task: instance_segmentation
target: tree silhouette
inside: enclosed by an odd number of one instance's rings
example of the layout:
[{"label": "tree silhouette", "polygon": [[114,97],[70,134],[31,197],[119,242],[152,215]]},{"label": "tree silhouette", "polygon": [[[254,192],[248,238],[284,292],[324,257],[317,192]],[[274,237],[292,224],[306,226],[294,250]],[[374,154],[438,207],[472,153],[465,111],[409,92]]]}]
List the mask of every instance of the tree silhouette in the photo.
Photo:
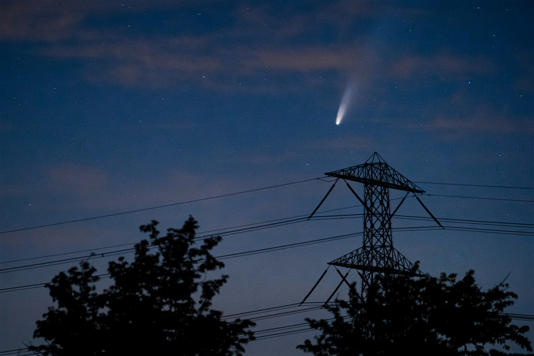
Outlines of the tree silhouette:
[{"label": "tree silhouette", "polygon": [[227,275],[208,279],[225,265],[211,255],[209,251],[221,241],[220,237],[206,238],[200,246],[195,247],[195,233],[198,227],[197,223],[191,216],[180,229],[169,228],[164,236],[160,236],[156,220],[139,228],[149,235],[149,240],[143,240],[135,245],[135,257],[130,263],[122,256],[115,262],[110,262],[108,268],[112,283],[106,288],[99,292],[95,286],[100,277],[96,275],[96,269],[86,262],[58,274],[47,286],[55,303],[37,324],[33,337],[44,339],[45,343],[37,346],[30,346],[29,350],[45,355],[118,355],[122,354],[185,355],[241,355],[244,350],[243,345],[254,338],[249,328],[255,324],[248,320],[223,321],[221,312],[212,309],[212,299],[228,279]]},{"label": "tree silhouette", "polygon": [[532,351],[530,341],[523,335],[530,329],[526,326],[519,327],[511,323],[511,318],[503,313],[504,309],[513,304],[513,300],[517,297],[504,282],[486,291],[482,291],[475,281],[473,271],[469,271],[462,279],[457,281],[455,274],[443,274],[438,278],[427,275],[415,277],[409,275],[391,276],[378,276],[362,298],[357,292],[353,283],[349,293],[349,301],[339,301],[326,308],[334,315],[332,320],[307,320],[311,327],[321,332],[313,341],[308,340],[296,347],[316,355],[396,355],[413,354],[440,355],[504,355],[510,348],[510,342],[518,345],[523,349]]}]

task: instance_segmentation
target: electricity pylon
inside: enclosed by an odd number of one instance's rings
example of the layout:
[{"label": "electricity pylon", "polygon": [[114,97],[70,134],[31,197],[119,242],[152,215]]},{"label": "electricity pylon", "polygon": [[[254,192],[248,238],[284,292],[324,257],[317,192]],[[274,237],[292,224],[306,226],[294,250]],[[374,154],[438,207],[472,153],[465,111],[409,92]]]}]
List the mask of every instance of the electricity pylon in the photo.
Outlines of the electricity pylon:
[{"label": "electricity pylon", "polygon": [[[323,203],[334,188],[339,179],[343,180],[352,193],[364,207],[363,222],[363,243],[361,247],[331,261],[328,265],[348,268],[349,270],[344,276],[336,267],[336,270],[341,277],[341,281],[326,302],[330,300],[344,282],[348,284],[346,278],[351,269],[356,270],[361,278],[361,290],[362,296],[377,274],[404,274],[413,272],[413,264],[393,246],[391,223],[392,218],[410,194],[414,195],[416,199],[439,226],[443,228],[441,224],[422,202],[417,195],[425,192],[424,191],[386,163],[379,154],[374,152],[369,159],[362,164],[326,173],[324,175],[336,178],[333,184],[321,201],[309,216],[310,219]],[[390,205],[390,189],[407,192],[392,213]],[[356,192],[347,181],[362,183],[364,189],[363,200]],[[304,302],[327,272],[325,271],[304,299]]]}]

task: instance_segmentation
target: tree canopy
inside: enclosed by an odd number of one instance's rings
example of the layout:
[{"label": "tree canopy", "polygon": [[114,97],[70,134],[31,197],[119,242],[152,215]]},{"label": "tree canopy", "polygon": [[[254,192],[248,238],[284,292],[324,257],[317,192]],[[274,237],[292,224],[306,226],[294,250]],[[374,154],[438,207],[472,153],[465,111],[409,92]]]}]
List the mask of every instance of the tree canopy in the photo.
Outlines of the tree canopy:
[{"label": "tree canopy", "polygon": [[312,341],[308,339],[297,348],[318,355],[392,355],[415,354],[438,355],[501,355],[510,350],[510,345],[515,344],[524,350],[532,351],[530,341],[523,335],[530,329],[526,326],[514,326],[510,317],[503,312],[517,297],[504,282],[488,290],[484,291],[476,284],[473,271],[469,271],[462,279],[458,280],[456,274],[442,274],[437,278],[426,275],[416,277],[412,275],[378,276],[363,296],[356,292],[355,283],[351,287],[348,301],[339,300],[326,308],[334,315],[332,319],[313,320],[307,319],[310,326],[320,332]]},{"label": "tree canopy", "polygon": [[199,247],[195,244],[195,234],[199,224],[190,216],[181,229],[169,228],[164,236],[160,236],[156,220],[139,228],[150,237],[135,244],[135,257],[129,262],[123,257],[109,263],[108,272],[112,282],[108,287],[99,291],[95,285],[100,279],[95,270],[87,261],[57,275],[46,285],[55,304],[43,315],[44,319],[37,322],[34,337],[46,341],[40,345],[30,346],[30,350],[46,355],[152,354],[157,355],[241,355],[244,350],[243,345],[254,338],[250,327],[255,324],[248,320],[224,321],[220,311],[212,309],[212,299],[228,279],[227,274],[213,279],[207,278],[225,266],[209,252],[220,241],[220,237],[205,238]]}]

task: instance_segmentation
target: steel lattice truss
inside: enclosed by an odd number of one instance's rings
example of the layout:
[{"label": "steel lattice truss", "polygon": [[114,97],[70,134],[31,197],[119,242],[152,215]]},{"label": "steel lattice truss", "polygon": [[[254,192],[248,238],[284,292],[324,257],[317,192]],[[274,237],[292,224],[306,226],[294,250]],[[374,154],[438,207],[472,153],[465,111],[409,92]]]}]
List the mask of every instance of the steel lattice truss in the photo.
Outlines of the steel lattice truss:
[{"label": "steel lattice truss", "polygon": [[[409,194],[413,195],[417,201],[429,215],[440,227],[445,228],[422,202],[418,195],[425,192],[420,188],[386,163],[376,151],[365,163],[347,168],[325,173],[328,176],[336,178],[330,189],[311,213],[308,218],[312,218],[330,194],[340,179],[344,181],[349,189],[364,207],[363,234],[363,246],[328,263],[330,265],[344,267],[350,269],[343,275],[339,269],[335,268],[341,279],[337,286],[326,301],[325,305],[329,302],[343,283],[349,284],[346,278],[351,269],[357,270],[362,281],[361,286],[361,295],[363,295],[377,274],[394,274],[419,273],[413,269],[414,264],[393,247],[391,223],[392,218],[401,206]],[[389,189],[405,191],[405,195],[391,213]],[[347,181],[363,183],[364,187],[364,199],[360,197]],[[327,273],[328,267],[300,303],[304,303]]]},{"label": "steel lattice truss", "polygon": [[[358,270],[362,280],[362,291],[371,283],[376,273],[408,273],[413,269],[413,264],[397,250],[393,247],[391,224],[390,200],[389,189],[395,189],[415,193],[424,193],[421,189],[386,163],[378,154],[374,153],[364,164],[326,173],[326,175],[346,180],[364,183],[364,198],[360,201],[364,204],[363,237],[363,246],[328,263],[329,264]],[[352,191],[358,198],[357,193]]]}]

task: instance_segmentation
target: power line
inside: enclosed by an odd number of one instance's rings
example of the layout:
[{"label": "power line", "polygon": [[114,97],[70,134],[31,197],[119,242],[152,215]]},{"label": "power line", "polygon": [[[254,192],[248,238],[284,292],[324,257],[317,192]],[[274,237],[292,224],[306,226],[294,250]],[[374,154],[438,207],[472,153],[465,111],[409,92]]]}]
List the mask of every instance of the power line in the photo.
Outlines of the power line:
[{"label": "power line", "polygon": [[[240,318],[245,316],[249,319],[255,321],[281,317],[291,315],[323,309],[324,307],[324,302],[307,302],[303,303],[293,303],[266,308],[259,309],[243,312],[232,314],[228,314],[222,317],[224,320]],[[303,308],[294,310],[297,307],[305,307]],[[263,314],[267,312],[271,312],[271,314]]]},{"label": "power line", "polygon": [[179,201],[141,208],[126,210],[99,215],[74,219],[65,220],[51,223],[0,230],[0,234],[5,234],[17,232],[26,231],[44,228],[56,226],[76,223],[102,219],[107,218],[153,210],[187,204],[235,196],[245,194],[268,190],[304,183],[319,180],[320,182],[323,177],[316,177],[307,179],[260,187],[234,192],[220,194],[183,201]]},{"label": "power line", "polygon": [[[310,308],[315,308],[324,309],[324,302],[308,302],[302,303],[297,302],[291,303],[254,309],[242,312],[233,313],[224,315],[222,319],[237,319],[235,318],[240,317],[282,310],[292,309],[300,307],[306,307],[297,311],[303,310],[307,310],[309,306],[313,306]],[[502,315],[506,315],[513,319],[522,320],[534,320],[534,314],[520,313],[502,313]],[[337,304],[337,302],[328,302],[329,305],[333,305]]]},{"label": "power line", "polygon": [[19,258],[7,260],[0,261],[0,265],[9,264],[17,262],[45,259],[47,258],[64,256],[69,255],[82,253],[89,252],[94,252],[107,249],[128,246],[132,246],[136,243],[120,243],[122,244],[117,244],[85,249],[74,250],[44,255],[28,257]]},{"label": "power line", "polygon": [[[262,329],[254,331],[254,334],[259,336],[255,340],[262,340],[277,337],[286,336],[313,330],[306,321],[305,322],[297,323]],[[291,303],[287,304],[257,309],[241,312],[224,315],[222,319],[229,319],[241,316],[269,312],[277,310],[288,309],[300,306],[300,303]],[[530,321],[534,320],[534,314],[514,313],[504,313],[502,314],[516,320]],[[28,350],[28,348],[19,348],[15,349],[4,350],[0,351],[0,355],[8,355],[17,354]],[[304,305],[321,305],[318,307],[307,308],[295,311],[293,312],[300,312],[316,310],[323,308],[323,302],[308,302]],[[277,317],[286,316],[287,314],[280,313],[279,315],[273,315],[270,317]],[[328,318],[323,320],[331,321],[336,318]],[[257,320],[262,316],[256,318],[252,317],[251,320]],[[334,304],[334,302],[329,304]],[[348,316],[343,317],[347,318]]]},{"label": "power line", "polygon": [[[267,253],[294,248],[339,240],[361,235],[363,232],[356,232],[354,233],[350,233],[337,235],[321,238],[288,244],[278,245],[260,249],[242,251],[240,252],[217,256],[214,256],[219,259],[227,259]],[[50,282],[41,282],[39,283],[29,284],[11,287],[0,288],[0,294],[16,291],[39,288]],[[412,227],[406,227],[395,229],[401,231],[417,231],[440,230],[440,227],[428,226],[416,226]],[[99,277],[107,277],[110,275],[106,273],[97,275]]]},{"label": "power line", "polygon": [[[63,225],[90,221],[114,217],[170,207],[234,196],[262,191],[273,189],[314,181],[318,181],[325,182],[324,175],[320,177],[310,178],[301,180],[254,188],[241,191],[226,193],[183,201],[172,202],[153,206],[114,212],[106,214],[91,216],[54,222],[45,224],[26,226],[15,228],[0,230],[0,235],[18,232],[27,231]],[[495,185],[486,185],[459,183],[452,183],[419,181],[415,183],[425,184],[446,185],[473,187],[502,188],[513,189],[534,190],[534,187],[511,186]],[[483,197],[437,194],[426,193],[426,196],[489,200],[534,203],[534,200],[510,199],[505,198]]]},{"label": "power line", "polygon": [[32,351],[30,351],[28,347],[24,347],[26,348],[19,348],[6,350],[0,351],[0,355],[2,356],[7,355],[15,355],[19,356],[34,355],[39,355],[39,353]]},{"label": "power line", "polygon": [[453,198],[462,199],[468,199],[481,200],[502,201],[512,202],[529,203],[534,203],[534,200],[518,199],[491,197],[469,196],[463,195],[439,194],[426,193],[425,192],[424,196],[435,197]]},{"label": "power line", "polygon": [[[314,328],[309,327],[303,327],[307,323],[299,323],[295,324],[292,324],[273,328],[269,328],[274,331],[279,330],[283,330],[285,331],[267,333],[268,329],[260,330],[267,334],[258,336],[254,341],[259,341],[267,339],[279,337],[292,335],[315,330]],[[530,315],[528,320],[533,320],[534,315]],[[302,328],[294,329],[301,326]],[[324,319],[327,320],[333,320],[331,319]],[[512,319],[518,319],[517,317]]]},{"label": "power line", "polygon": [[[311,328],[307,322],[302,323],[298,323],[286,325],[255,331],[255,335],[260,334],[255,341],[258,341],[276,337],[287,336],[296,334],[316,330],[313,328]],[[510,317],[510,318],[518,320],[530,321],[534,321],[534,315],[528,314],[504,313],[502,314]],[[323,320],[328,321],[335,320],[335,318],[328,318]],[[342,317],[345,319],[349,318],[349,316]]]},{"label": "power line", "polygon": [[[298,323],[268,328],[254,331],[254,336],[258,335],[254,341],[259,340],[280,336],[290,335],[306,331],[311,331],[312,329],[307,322]],[[336,319],[333,317],[331,318],[323,319],[326,321],[331,321]],[[343,319],[347,319],[346,315]]]},{"label": "power line", "polygon": [[[229,259],[267,253],[321,243],[344,239],[363,234],[361,232],[354,233],[351,233],[331,236],[327,237],[288,244],[272,246],[270,247],[252,250],[249,250],[217,256],[215,257],[219,259]],[[497,234],[527,236],[534,236],[534,233],[525,234],[523,235],[521,231],[517,231],[490,229],[468,228],[453,226],[444,226],[447,229],[459,231],[474,232]],[[4,288],[0,288],[0,294],[16,291],[38,288],[44,286],[47,282],[42,282],[40,283],[30,284]],[[431,226],[409,226],[391,229],[394,231],[402,232],[415,231],[428,231],[443,230],[439,227]],[[107,274],[97,275],[100,276],[107,276]]]},{"label": "power line", "polygon": [[[227,319],[239,317],[246,315],[256,314],[258,313],[275,311],[276,310],[291,308],[299,305],[301,304],[297,302],[295,303],[290,303],[286,304],[263,308],[250,310],[249,311],[239,312],[227,314],[223,316],[223,319]],[[310,302],[305,303],[310,305]]]},{"label": "power line", "polygon": [[[22,270],[53,266],[83,260],[88,260],[114,256],[118,254],[133,252],[135,248],[127,248],[105,252],[94,253],[105,248],[101,247],[90,250],[81,250],[84,252],[88,251],[93,253],[86,255],[67,258],[3,268],[0,269],[0,273],[12,272]],[[238,225],[237,228],[230,227],[222,229],[213,235],[226,236],[292,224],[307,221],[306,215],[299,215],[286,218],[273,219],[257,223],[256,225],[250,224]],[[464,224],[527,228],[534,228],[534,224],[517,222],[481,220],[453,218],[438,218],[444,222],[459,223]],[[530,236],[534,234],[528,231],[488,229],[453,226],[445,226],[450,230],[481,232],[510,235]],[[311,218],[315,220],[336,219],[340,219],[360,217],[363,214],[336,214],[332,215],[319,215]],[[407,215],[395,215],[396,218],[408,220],[416,220],[431,221],[430,217]],[[202,239],[211,235],[204,232],[195,239]],[[56,256],[73,254],[73,252],[65,252],[65,253],[51,255]],[[344,208],[330,209],[330,211],[351,208],[350,206]],[[37,256],[32,259],[39,259],[43,257]],[[131,246],[135,243],[130,243],[125,245]],[[31,258],[27,258],[19,260],[27,260]],[[4,264],[8,262],[1,262],[0,264]]]},{"label": "power line", "polygon": [[529,190],[534,190],[534,187],[526,186],[499,185],[493,185],[473,184],[461,183],[443,182],[421,181],[415,181],[415,183],[422,184],[436,185],[455,186],[472,187],[493,188],[506,189]]},{"label": "power line", "polygon": [[356,233],[351,233],[336,235],[318,239],[310,240],[288,244],[275,246],[264,248],[233,253],[219,256],[216,258],[223,259],[240,257],[253,255],[276,251],[284,250],[292,248],[310,245],[337,240],[344,239],[352,237],[361,235],[363,232],[354,232]]},{"label": "power line", "polygon": [[[263,248],[243,251],[232,253],[216,256],[216,258],[221,260],[254,255],[283,250],[326,242],[344,239],[356,236],[361,235],[360,231],[355,233],[350,233],[331,236],[317,239],[287,244],[279,245]],[[127,252],[133,252],[133,249],[127,249],[119,251],[115,251],[104,256],[112,256]],[[78,260],[69,259],[68,261],[61,261],[57,263],[50,264],[50,266],[66,263],[74,262]],[[5,273],[6,272],[15,271],[15,270],[3,269],[1,272]],[[87,258],[81,258],[80,261],[87,260]],[[16,270],[24,270],[21,265],[20,268]],[[30,266],[26,269],[31,269],[35,266]],[[4,291],[0,288],[0,292]]]},{"label": "power line", "polygon": [[19,352],[27,351],[29,349],[27,348],[15,348],[17,349],[12,349],[4,350],[0,351],[0,355],[8,355],[15,354]]},{"label": "power line", "polygon": [[[54,266],[84,260],[100,259],[101,258],[114,256],[120,254],[133,252],[135,248],[126,248],[97,254],[93,253],[87,255],[42,262],[9,267],[0,269],[0,273],[12,272],[30,269]],[[306,221],[306,219],[301,217],[278,220],[272,223],[249,226],[245,229],[235,229],[220,233],[215,235],[225,236],[269,228]],[[512,230],[488,229],[448,225],[444,228],[451,230],[490,233],[505,235],[530,236],[534,235],[534,233],[528,231]],[[470,224],[478,224],[494,226],[509,226],[527,228],[533,228],[534,224],[481,220],[446,218],[439,218],[445,222],[452,222]],[[318,216],[314,219],[338,219],[359,217],[362,214],[337,214],[339,215],[322,216]],[[431,221],[431,218],[419,216],[399,215],[398,218],[402,219]],[[201,235],[195,239],[202,239],[210,235]],[[70,254],[69,251],[64,254]]]},{"label": "power line", "polygon": [[[267,339],[297,334],[305,332],[314,331],[315,329],[309,326],[308,322],[298,323],[263,329],[254,332],[255,335],[260,334],[254,341],[259,341]],[[524,314],[503,313],[503,315],[507,315],[513,319],[522,320],[526,320],[530,321],[534,320],[534,315]],[[328,318],[323,320],[329,321],[335,320],[335,318]],[[345,316],[344,319],[346,319],[350,316]]]},{"label": "power line", "polygon": [[[299,323],[281,326],[268,328],[255,331],[254,333],[256,334],[260,334],[268,332],[277,331],[283,329],[293,328],[297,327],[301,327],[309,324],[306,322],[302,322],[304,323]],[[329,319],[326,320],[330,320],[330,317]]]},{"label": "power line", "polygon": [[[3,293],[33,289],[44,287],[45,285],[49,283],[50,282],[41,282],[37,283],[29,284],[17,286],[4,288],[0,288],[0,294]],[[104,273],[102,274],[97,274],[96,277],[109,277],[109,273]]]},{"label": "power line", "polygon": [[222,317],[225,319],[229,319],[243,316],[275,311],[303,306],[315,305],[316,306],[323,306],[325,302],[303,302],[305,303],[298,302],[294,302],[296,303],[291,303],[279,305],[274,306],[270,307],[259,308],[245,311],[227,314]]},{"label": "power line", "polygon": [[487,233],[501,235],[508,235],[519,236],[534,237],[534,233],[530,232],[514,230],[487,229],[481,228],[462,227],[458,226],[448,226],[444,226],[446,230],[450,230],[466,232],[474,232]]},{"label": "power line", "polygon": [[[457,223],[472,225],[486,225],[490,226],[511,227],[526,228],[524,229],[534,228],[534,223],[530,223],[507,221],[481,220],[456,218],[445,217],[439,217],[439,221]],[[405,215],[401,214],[397,214],[393,217],[397,219],[414,220],[418,220],[433,221],[432,217],[423,216]]]},{"label": "power line", "polygon": [[[303,222],[309,220],[306,218],[309,214],[302,214],[294,216],[265,220],[249,223],[213,229],[202,231],[197,239],[201,239],[206,237],[215,235],[222,236],[228,236],[244,232],[252,231],[262,224],[273,224],[273,226],[281,226],[287,224]],[[137,243],[123,243],[111,245],[103,246],[93,248],[83,249],[38,256],[26,257],[15,259],[0,261],[0,265],[18,262],[43,259],[53,257],[57,257],[75,254],[79,253],[94,252],[113,248],[129,246],[133,246]],[[330,212],[344,210],[359,207],[356,205],[325,210],[322,212]],[[334,218],[334,216],[319,215],[310,220],[321,220]],[[239,230],[247,227],[251,228],[251,230]],[[364,214],[358,213],[360,214],[352,214],[355,216],[360,216]]]},{"label": "power line", "polygon": [[[0,273],[4,273],[21,270],[52,266],[84,260],[89,260],[113,256],[123,253],[133,252],[136,248],[130,247],[117,250],[103,252],[96,254],[95,251],[103,249],[102,248],[91,250],[91,254],[86,255],[35,263],[10,267],[0,269]],[[212,234],[204,234],[195,238],[195,241],[216,235],[225,237],[248,232],[262,230],[280,226],[298,223],[308,221],[304,215],[299,217],[292,217],[285,219],[273,220],[269,223],[254,225],[250,225],[245,228],[240,228],[232,230],[228,229]],[[315,220],[338,219],[352,218],[361,216],[363,214],[347,214],[345,215],[336,215],[318,216],[313,219]],[[70,252],[65,252],[64,255],[73,254]],[[127,245],[134,245],[134,243],[124,244]],[[34,257],[34,259],[40,259],[39,255],[38,257]],[[20,260],[29,260],[27,258]],[[54,254],[57,256],[62,254]]]},{"label": "power line", "polygon": [[[260,224],[276,226],[280,225],[300,222],[304,220],[305,215],[298,216],[291,216],[293,217],[275,219],[257,222],[255,227],[253,224],[244,224],[231,227],[222,228],[218,231],[214,229],[210,230],[202,231],[196,239],[201,239],[209,236],[216,235],[220,236],[238,234],[238,233],[251,231]],[[93,252],[119,247],[134,246],[137,242],[129,242],[131,243],[126,243],[110,245],[93,248],[70,251],[38,256],[28,257],[1,261],[0,264],[7,264],[17,262],[42,259],[46,258],[64,256],[78,253]],[[249,229],[241,229],[248,227]],[[231,229],[234,230],[227,231]]]},{"label": "power line", "polygon": [[[277,251],[304,246],[344,239],[356,236],[361,235],[360,231],[355,233],[351,233],[331,236],[317,239],[288,244],[273,246],[261,249],[249,250],[218,256],[215,258],[222,259],[228,259],[240,257],[260,254]],[[49,282],[41,282],[37,283],[5,288],[0,288],[0,293],[4,293],[42,287]],[[96,275],[99,277],[106,277],[109,275],[107,274]]]},{"label": "power line", "polygon": [[[260,334],[254,341],[257,341],[277,337],[291,335],[315,330],[309,326],[308,322],[303,322],[264,329],[262,329],[254,332],[255,335]],[[323,320],[327,321],[332,321],[336,319],[334,316]],[[344,319],[349,319],[351,316],[347,315],[342,317]]]},{"label": "power line", "polygon": [[260,341],[268,339],[273,338],[291,335],[307,332],[309,332],[313,330],[315,330],[310,327],[305,327],[307,328],[304,328],[288,331],[270,334],[257,337],[254,341]]},{"label": "power line", "polygon": [[[307,221],[305,218],[308,214],[302,214],[285,218],[280,218],[245,224],[224,228],[208,230],[201,232],[199,239],[204,237],[209,232],[213,232],[213,235],[226,236],[256,230],[261,223],[267,225],[272,223],[272,227]],[[136,243],[125,243],[64,252],[52,254],[15,259],[0,261],[0,265],[18,262],[43,259],[52,257],[56,257],[88,252],[92,252],[99,256],[98,251],[114,248],[128,246],[134,246]],[[534,224],[529,223],[505,221],[496,221],[440,217],[439,220],[446,222],[454,222],[464,224],[483,225],[507,227],[533,228]],[[398,214],[394,216],[396,219],[419,220],[431,221],[431,218],[424,216],[403,215]],[[338,218],[343,218],[342,214],[328,216],[322,215],[314,216],[311,220],[318,220]],[[355,205],[351,206],[326,210],[324,212],[338,211],[353,208],[358,206]],[[346,214],[347,217],[355,217],[360,216],[363,214]],[[248,230],[238,230],[245,227],[251,228]],[[265,226],[267,229],[269,226]]]},{"label": "power line", "polygon": [[302,309],[292,310],[288,310],[270,314],[265,315],[253,316],[247,319],[253,320],[251,321],[256,321],[268,319],[277,318],[284,316],[310,312],[311,311],[323,309],[323,304],[325,303],[319,303],[321,304],[311,307],[304,308]]},{"label": "power line", "polygon": [[533,314],[515,313],[505,313],[505,315],[506,315],[513,319],[519,320],[530,321],[534,321],[534,316]]}]

